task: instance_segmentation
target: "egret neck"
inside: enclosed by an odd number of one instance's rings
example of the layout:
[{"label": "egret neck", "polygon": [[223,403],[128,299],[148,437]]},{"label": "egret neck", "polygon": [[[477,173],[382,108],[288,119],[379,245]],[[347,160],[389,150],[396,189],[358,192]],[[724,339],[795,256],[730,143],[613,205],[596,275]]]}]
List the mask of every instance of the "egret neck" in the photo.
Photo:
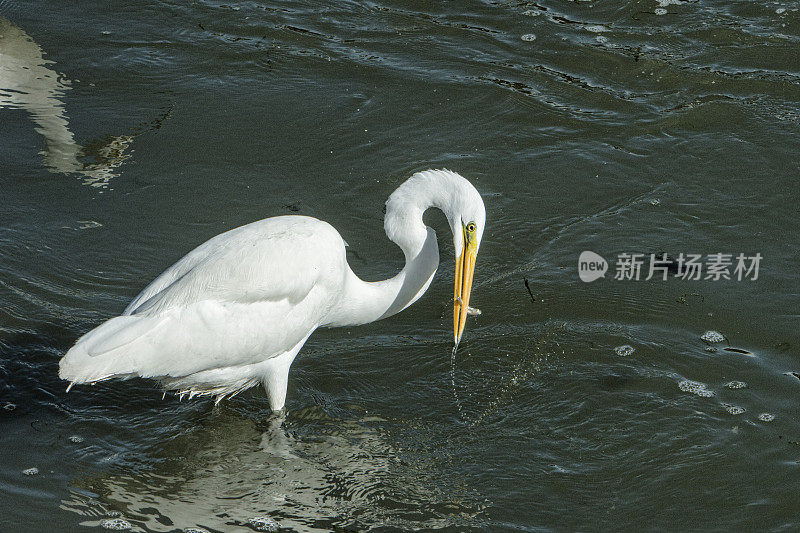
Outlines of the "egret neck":
[{"label": "egret neck", "polygon": [[[375,321],[398,313],[419,299],[428,288],[439,266],[439,249],[435,231],[423,223],[423,214],[429,208],[439,208],[445,215],[453,232],[457,258],[463,258],[465,248],[470,254],[477,253],[476,243],[465,237],[465,227],[470,221],[462,220],[466,202],[465,198],[472,199],[474,189],[461,177],[448,171],[420,172],[399,187],[386,202],[385,229],[387,236],[403,250],[406,263],[404,268],[392,278],[376,282],[364,282],[348,266],[341,299],[328,316],[325,326],[357,325]],[[463,267],[457,290],[463,287],[465,291],[462,302],[456,302],[457,326],[456,340],[460,340],[460,335],[463,330],[466,312],[459,309],[468,303],[471,284],[472,270],[467,274]],[[477,216],[482,224],[486,217],[480,201],[480,212]]]}]

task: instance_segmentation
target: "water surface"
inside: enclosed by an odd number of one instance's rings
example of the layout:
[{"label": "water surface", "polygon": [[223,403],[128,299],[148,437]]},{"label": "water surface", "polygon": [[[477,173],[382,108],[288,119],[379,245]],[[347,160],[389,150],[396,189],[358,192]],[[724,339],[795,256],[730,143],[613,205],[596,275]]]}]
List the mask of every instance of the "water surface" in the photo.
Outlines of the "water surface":
[{"label": "water surface", "polygon": [[[0,446],[0,524],[12,531],[86,531],[121,524],[135,531],[374,530],[519,531],[637,529],[659,530],[797,530],[800,462],[797,243],[800,18],[796,3],[731,1],[425,2],[217,2],[27,3],[0,1]],[[66,395],[56,363],[77,337],[118,313],[152,278],[199,243],[220,232],[268,216],[300,212],[332,222],[349,244],[350,265],[365,279],[387,278],[400,268],[403,254],[382,233],[382,202],[412,172],[447,166],[467,176],[485,196],[488,224],[478,261],[473,301],[484,313],[470,321],[460,352],[451,365],[452,245],[443,215],[425,216],[440,236],[442,266],[427,295],[404,313],[372,325],[316,332],[293,365],[285,419],[271,418],[263,391],[254,389],[214,409],[211,400],[180,401],[139,380],[78,387]],[[758,280],[614,281],[614,257],[621,253],[763,255]],[[605,279],[583,284],[577,274],[577,256],[586,249],[613,261]],[[722,333],[722,343],[701,340],[708,330]]]}]

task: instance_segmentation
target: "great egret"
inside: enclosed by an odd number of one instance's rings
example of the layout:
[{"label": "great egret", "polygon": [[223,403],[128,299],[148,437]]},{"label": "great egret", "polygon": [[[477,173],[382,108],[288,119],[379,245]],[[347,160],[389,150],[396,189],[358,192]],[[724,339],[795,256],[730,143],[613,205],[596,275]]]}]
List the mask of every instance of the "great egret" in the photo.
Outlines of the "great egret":
[{"label": "great egret", "polygon": [[427,289],[440,263],[435,231],[423,223],[423,211],[433,206],[444,212],[452,229],[456,258],[454,301],[454,340],[456,348],[461,340],[469,307],[474,267],[485,225],[485,209],[480,194],[463,176],[447,170],[429,170],[414,174],[391,194],[386,204],[385,234],[404,251],[406,265],[397,275],[385,281],[365,282],[357,277],[346,262],[345,241],[330,224],[307,216],[280,216],[262,220],[225,232],[200,245],[156,278],[127,306],[122,315],[111,319],[81,337],[60,361],[60,378],[71,381],[67,390],[77,383],[92,383],[113,378],[156,378],[166,390],[176,390],[182,395],[213,395],[218,401],[260,383],[264,385],[273,411],[284,408],[290,364],[315,328],[364,324],[394,315],[415,302]]}]

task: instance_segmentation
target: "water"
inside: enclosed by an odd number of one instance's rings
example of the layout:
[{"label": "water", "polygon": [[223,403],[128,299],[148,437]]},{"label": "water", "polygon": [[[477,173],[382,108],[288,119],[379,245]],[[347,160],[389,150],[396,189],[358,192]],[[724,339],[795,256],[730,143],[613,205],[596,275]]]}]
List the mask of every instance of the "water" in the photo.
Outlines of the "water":
[{"label": "water", "polygon": [[[405,3],[221,2],[27,3],[4,0],[0,2],[0,393],[0,522],[6,531],[81,531],[126,526],[130,531],[379,530],[517,531],[634,529],[797,530],[800,462],[797,243],[800,18],[796,3],[727,1]],[[180,401],[139,380],[66,389],[57,377],[57,360],[78,336],[117,313],[159,272],[209,236],[266,216],[299,212],[330,221],[347,239],[351,266],[367,280],[386,277],[401,267],[402,253],[382,233],[382,203],[412,171],[445,166],[468,176],[485,197],[488,218],[472,300],[484,313],[472,319],[451,368],[452,244],[442,215],[425,217],[439,234],[443,266],[424,299],[397,317],[362,327],[314,333],[292,368],[285,420],[271,418],[264,392],[254,389],[215,408],[210,400]],[[721,254],[763,255],[758,280],[633,280],[613,280],[617,254]],[[605,279],[583,284],[577,274],[577,257],[588,249],[610,261]],[[709,330],[723,337],[711,345],[700,338]]]}]

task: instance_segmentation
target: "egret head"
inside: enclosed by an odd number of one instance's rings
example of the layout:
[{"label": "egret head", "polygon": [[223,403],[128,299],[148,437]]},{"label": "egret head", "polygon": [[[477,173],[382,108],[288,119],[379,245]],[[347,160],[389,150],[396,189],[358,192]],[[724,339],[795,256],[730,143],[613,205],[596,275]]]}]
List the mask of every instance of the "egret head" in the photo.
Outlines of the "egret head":
[{"label": "egret head", "polygon": [[485,227],[486,218],[484,204],[479,193],[467,180],[462,178],[457,194],[453,195],[454,203],[450,224],[453,232],[454,246],[456,258],[455,265],[454,304],[454,341],[457,348],[464,331],[467,315],[474,311],[469,307],[470,297],[476,260]]}]

